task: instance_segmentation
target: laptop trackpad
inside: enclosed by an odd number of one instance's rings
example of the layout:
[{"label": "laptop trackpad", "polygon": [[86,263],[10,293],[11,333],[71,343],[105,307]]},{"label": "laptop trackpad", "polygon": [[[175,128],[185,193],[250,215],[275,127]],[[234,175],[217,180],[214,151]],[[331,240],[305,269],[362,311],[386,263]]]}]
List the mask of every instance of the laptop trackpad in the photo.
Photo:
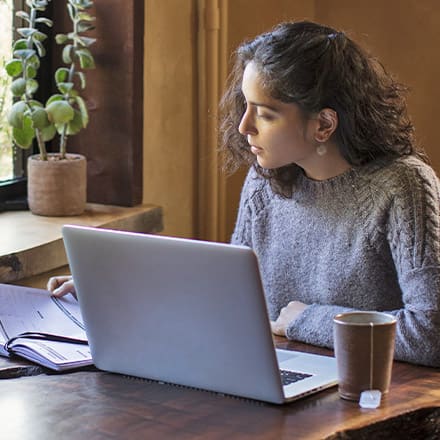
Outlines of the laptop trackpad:
[{"label": "laptop trackpad", "polygon": [[279,364],[285,361],[293,359],[297,357],[298,357],[298,353],[293,351],[278,349],[276,349],[276,353],[277,359]]}]

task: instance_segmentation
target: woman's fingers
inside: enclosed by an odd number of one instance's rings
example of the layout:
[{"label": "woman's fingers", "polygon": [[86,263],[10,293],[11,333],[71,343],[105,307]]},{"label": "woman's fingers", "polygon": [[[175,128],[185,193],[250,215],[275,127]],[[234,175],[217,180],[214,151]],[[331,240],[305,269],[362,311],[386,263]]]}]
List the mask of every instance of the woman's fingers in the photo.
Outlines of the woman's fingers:
[{"label": "woman's fingers", "polygon": [[56,297],[61,297],[66,295],[70,293],[76,298],[76,293],[74,284],[73,280],[71,276],[58,276],[56,277],[51,277],[47,284],[47,289],[52,292],[52,295]]},{"label": "woman's fingers", "polygon": [[52,291],[59,287],[64,283],[72,279],[72,277],[68,275],[63,275],[61,276],[56,276],[49,278],[47,285],[47,290]]}]

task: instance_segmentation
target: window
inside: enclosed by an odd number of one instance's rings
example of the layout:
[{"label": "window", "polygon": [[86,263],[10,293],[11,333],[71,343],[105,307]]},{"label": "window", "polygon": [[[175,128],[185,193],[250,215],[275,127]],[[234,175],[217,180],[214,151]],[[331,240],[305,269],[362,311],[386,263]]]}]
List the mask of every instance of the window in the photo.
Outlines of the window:
[{"label": "window", "polygon": [[9,86],[10,80],[4,70],[5,62],[11,58],[12,30],[12,0],[0,0],[0,27],[1,31],[0,36],[0,181],[9,180],[13,178],[13,151],[12,146],[11,131],[6,119],[7,110],[11,104],[11,95],[9,91]]},{"label": "window", "polygon": [[[12,57],[12,52],[13,28],[15,24],[14,13],[14,5],[18,6],[18,0],[0,0],[0,203],[6,200],[14,199],[25,196],[25,157],[29,154],[13,146],[11,129],[7,121],[7,112],[12,102],[12,96],[10,92],[10,79],[4,70],[5,63]],[[2,204],[1,208],[6,208]],[[14,204],[10,206],[18,206]]]}]

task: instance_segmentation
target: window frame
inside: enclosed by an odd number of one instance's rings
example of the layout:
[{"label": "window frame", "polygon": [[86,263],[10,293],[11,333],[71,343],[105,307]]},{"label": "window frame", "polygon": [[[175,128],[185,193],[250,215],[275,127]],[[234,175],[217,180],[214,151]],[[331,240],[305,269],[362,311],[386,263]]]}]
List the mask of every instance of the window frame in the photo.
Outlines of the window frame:
[{"label": "window frame", "polygon": [[[38,150],[35,145],[28,149],[23,149],[14,145],[12,146],[13,162],[13,168],[14,178],[6,180],[0,180],[0,202],[3,210],[23,208],[27,210],[27,203],[23,202],[27,196],[27,158]],[[40,84],[40,90],[36,98],[42,99],[46,96],[49,85],[49,81],[41,82],[41,77],[45,78],[51,61],[43,59],[41,67],[38,76]],[[13,42],[18,36],[15,31],[16,27],[22,25],[15,16],[15,11],[24,9],[25,0],[13,0]],[[52,11],[49,4],[48,11],[48,16],[52,15]],[[49,50],[48,52],[48,58],[50,58]]]}]

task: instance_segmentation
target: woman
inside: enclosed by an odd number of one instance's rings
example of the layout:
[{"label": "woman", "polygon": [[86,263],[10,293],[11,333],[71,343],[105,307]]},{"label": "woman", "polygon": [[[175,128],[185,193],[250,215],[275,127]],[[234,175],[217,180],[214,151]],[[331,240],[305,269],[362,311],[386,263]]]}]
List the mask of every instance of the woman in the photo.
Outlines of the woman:
[{"label": "woman", "polygon": [[403,87],[394,81],[381,65],[342,32],[311,22],[285,23],[239,47],[228,87],[222,101],[222,141],[229,169],[252,164],[242,191],[238,217],[231,243],[251,246],[258,256],[274,333],[311,344],[332,347],[332,320],[337,313],[354,310],[376,310],[389,312],[398,318],[395,357],[400,360],[440,367],[440,207],[439,181],[423,154],[415,145],[413,127],[407,113]]},{"label": "woman", "polygon": [[[252,247],[258,256],[274,333],[296,340],[327,347],[333,347],[332,332],[333,318],[337,313],[353,310],[376,310],[389,312],[397,317],[396,359],[433,366],[440,366],[440,273],[439,180],[415,145],[413,127],[407,115],[403,87],[395,82],[379,64],[343,33],[314,22],[283,23],[238,48],[228,88],[222,101],[222,143],[231,171],[243,165],[251,165],[243,188],[237,221],[231,242]],[[58,295],[75,291],[71,278],[50,279],[48,287]]]}]

